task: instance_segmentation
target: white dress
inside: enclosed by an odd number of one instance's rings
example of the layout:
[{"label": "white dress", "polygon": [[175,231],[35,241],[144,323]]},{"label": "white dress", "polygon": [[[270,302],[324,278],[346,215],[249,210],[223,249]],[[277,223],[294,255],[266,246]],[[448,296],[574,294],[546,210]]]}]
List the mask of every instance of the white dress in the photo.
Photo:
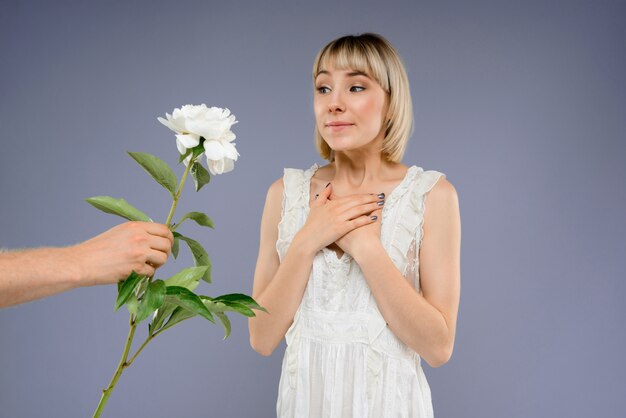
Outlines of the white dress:
[{"label": "white dress", "polygon": [[[345,253],[339,259],[331,249],[325,248],[315,256],[307,286],[293,323],[286,334],[287,347],[283,360],[277,400],[277,418],[431,418],[433,414],[430,390],[421,366],[419,355],[409,348],[392,333],[379,311],[361,270],[349,254]],[[425,171],[419,166],[411,166],[400,184],[388,195],[382,212],[381,240],[385,249],[398,269],[415,288],[419,290],[419,250],[422,241],[424,204],[427,193],[444,174],[433,170]],[[319,167],[316,163],[308,170],[286,168],[283,173],[284,189],[282,214],[276,246],[281,263],[294,236],[304,224],[309,212],[310,179]]]}]

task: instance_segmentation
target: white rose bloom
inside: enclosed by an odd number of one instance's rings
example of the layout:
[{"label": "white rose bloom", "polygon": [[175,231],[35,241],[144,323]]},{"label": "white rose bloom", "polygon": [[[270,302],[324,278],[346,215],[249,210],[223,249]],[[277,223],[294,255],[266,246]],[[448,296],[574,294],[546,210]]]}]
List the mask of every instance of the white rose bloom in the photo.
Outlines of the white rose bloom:
[{"label": "white rose bloom", "polygon": [[[235,116],[231,114],[228,108],[209,107],[203,104],[200,105],[185,105],[180,108],[176,108],[171,115],[166,113],[166,119],[159,117],[159,121],[177,134],[176,139],[177,150],[183,155],[190,149],[199,145],[201,136],[205,139],[204,145],[209,171],[213,174],[222,174],[232,170],[239,155],[233,142],[235,135],[230,129],[237,122]],[[185,164],[189,163],[190,157],[185,158]]]}]

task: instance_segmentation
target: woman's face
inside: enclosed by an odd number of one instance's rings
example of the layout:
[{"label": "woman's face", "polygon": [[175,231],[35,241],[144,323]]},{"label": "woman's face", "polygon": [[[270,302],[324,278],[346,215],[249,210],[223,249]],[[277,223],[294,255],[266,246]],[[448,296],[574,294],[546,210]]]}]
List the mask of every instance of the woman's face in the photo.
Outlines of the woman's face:
[{"label": "woman's face", "polygon": [[315,80],[314,107],[318,131],[333,151],[344,151],[358,149],[370,144],[375,140],[380,143],[376,146],[381,146],[384,135],[384,122],[387,111],[387,94],[377,82],[367,74],[351,70],[336,70],[332,66],[319,73]]}]

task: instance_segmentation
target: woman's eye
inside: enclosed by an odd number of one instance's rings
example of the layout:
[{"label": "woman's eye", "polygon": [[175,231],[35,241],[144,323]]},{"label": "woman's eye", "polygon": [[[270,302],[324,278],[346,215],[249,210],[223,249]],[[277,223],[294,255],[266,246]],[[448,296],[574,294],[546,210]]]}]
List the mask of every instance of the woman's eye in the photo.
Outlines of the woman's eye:
[{"label": "woman's eye", "polygon": [[352,86],[350,90],[352,92],[357,92],[364,91],[365,89],[364,87],[360,86]]},{"label": "woman's eye", "polygon": [[330,89],[329,88],[325,86],[320,86],[322,87],[318,87],[317,90],[318,92],[323,94],[327,93]]}]

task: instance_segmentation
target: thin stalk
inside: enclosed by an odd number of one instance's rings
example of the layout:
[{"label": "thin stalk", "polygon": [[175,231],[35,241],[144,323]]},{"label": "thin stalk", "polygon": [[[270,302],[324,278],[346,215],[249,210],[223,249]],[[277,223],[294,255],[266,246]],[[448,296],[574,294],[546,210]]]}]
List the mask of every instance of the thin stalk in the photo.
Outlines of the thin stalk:
[{"label": "thin stalk", "polygon": [[95,412],[94,413],[93,418],[99,418],[116,384],[124,369],[128,366],[126,362],[133,340],[136,327],[133,316],[131,314],[130,324],[129,322],[130,327],[123,353],[117,368],[107,388],[103,390],[102,396]]},{"label": "thin stalk", "polygon": [[137,351],[127,362],[127,367],[131,365],[135,359],[141,352],[145,347],[153,338],[153,336],[151,336],[146,339]]},{"label": "thin stalk", "polygon": [[180,195],[184,186],[186,179],[191,167],[196,160],[192,158],[186,168],[184,172],[176,192],[173,197],[173,201],[167,218],[165,224],[168,228],[172,229],[171,225],[170,225],[176,209]]}]

